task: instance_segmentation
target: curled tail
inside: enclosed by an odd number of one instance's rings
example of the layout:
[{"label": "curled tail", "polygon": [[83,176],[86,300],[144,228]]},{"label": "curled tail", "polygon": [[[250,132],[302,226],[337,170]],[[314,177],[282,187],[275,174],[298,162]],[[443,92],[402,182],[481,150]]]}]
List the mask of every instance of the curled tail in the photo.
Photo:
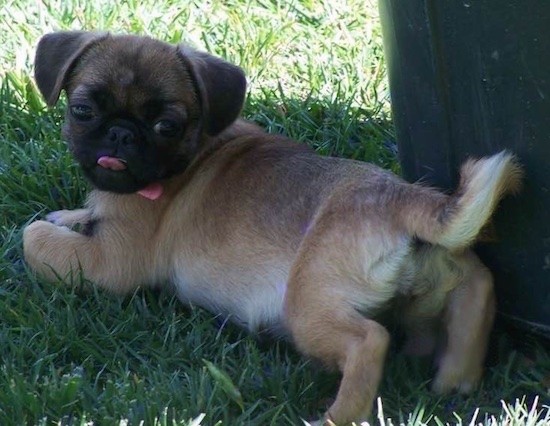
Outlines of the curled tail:
[{"label": "curled tail", "polygon": [[461,168],[459,187],[450,197],[427,188],[423,188],[411,197],[410,202],[412,206],[410,210],[405,209],[402,219],[409,232],[430,243],[441,245],[451,250],[460,250],[473,244],[481,230],[489,220],[501,198],[506,194],[518,192],[521,186],[523,172],[514,155],[506,151],[502,151],[492,156],[475,160],[468,160]]}]

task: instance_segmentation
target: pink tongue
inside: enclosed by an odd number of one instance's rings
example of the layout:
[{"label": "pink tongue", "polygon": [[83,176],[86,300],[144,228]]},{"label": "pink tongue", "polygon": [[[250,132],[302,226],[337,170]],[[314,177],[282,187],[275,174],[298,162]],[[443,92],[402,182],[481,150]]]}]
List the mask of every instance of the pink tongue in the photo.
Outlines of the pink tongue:
[{"label": "pink tongue", "polygon": [[119,171],[124,170],[127,168],[125,163],[119,159],[117,158],[106,156],[102,156],[97,160],[97,164],[102,167],[108,169],[115,171]]},{"label": "pink tongue", "polygon": [[143,189],[137,192],[139,194],[144,197],[151,200],[155,200],[161,196],[163,192],[163,188],[161,184],[157,182],[156,183],[152,183],[147,186]]},{"label": "pink tongue", "polygon": [[[108,169],[115,171],[119,171],[124,170],[127,168],[126,164],[118,158],[107,156],[102,156],[97,160],[97,164],[102,167]],[[163,192],[163,188],[160,183],[156,182],[150,184],[141,190],[137,192],[137,193],[146,198],[152,200],[156,200],[161,196]]]}]

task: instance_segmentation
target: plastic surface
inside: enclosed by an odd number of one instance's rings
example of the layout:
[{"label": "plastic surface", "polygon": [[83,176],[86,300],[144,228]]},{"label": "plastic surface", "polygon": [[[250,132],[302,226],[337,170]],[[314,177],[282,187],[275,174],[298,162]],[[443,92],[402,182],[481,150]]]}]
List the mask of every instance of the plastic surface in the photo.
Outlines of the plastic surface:
[{"label": "plastic surface", "polygon": [[520,196],[506,199],[500,206],[494,221],[498,239],[496,243],[479,245],[477,251],[495,275],[499,312],[517,322],[550,336],[550,2],[542,1],[526,2],[503,0],[437,1],[418,0],[379,0],[397,140],[404,177],[412,181],[421,179],[441,188],[455,188],[459,165],[469,156],[484,156],[507,148],[517,154],[526,170],[526,184]]}]

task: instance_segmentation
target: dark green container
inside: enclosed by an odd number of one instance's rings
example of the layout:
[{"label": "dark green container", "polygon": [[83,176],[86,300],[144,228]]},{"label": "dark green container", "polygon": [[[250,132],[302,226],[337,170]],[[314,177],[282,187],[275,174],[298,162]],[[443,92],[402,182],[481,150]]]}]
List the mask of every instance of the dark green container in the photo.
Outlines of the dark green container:
[{"label": "dark green container", "polygon": [[442,188],[455,188],[459,166],[468,156],[484,156],[506,148],[517,154],[526,169],[526,184],[521,196],[504,200],[494,220],[499,242],[478,246],[478,253],[494,273],[500,314],[550,337],[550,0],[470,0],[457,1],[415,0],[379,0],[394,119],[402,167],[405,177],[410,180],[422,179]]}]

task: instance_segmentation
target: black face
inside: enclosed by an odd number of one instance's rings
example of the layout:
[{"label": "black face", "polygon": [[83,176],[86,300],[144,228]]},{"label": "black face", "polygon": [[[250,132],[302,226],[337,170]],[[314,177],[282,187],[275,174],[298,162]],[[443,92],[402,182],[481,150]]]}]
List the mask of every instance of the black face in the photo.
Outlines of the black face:
[{"label": "black face", "polygon": [[80,164],[86,176],[98,189],[120,193],[132,193],[140,190],[151,184],[170,177],[183,171],[196,153],[196,145],[193,128],[189,124],[188,112],[181,101],[157,98],[152,92],[149,96],[141,92],[125,92],[125,99],[132,99],[131,106],[123,107],[122,99],[118,99],[105,88],[80,85],[69,94],[69,103],[63,133],[76,159]]}]

